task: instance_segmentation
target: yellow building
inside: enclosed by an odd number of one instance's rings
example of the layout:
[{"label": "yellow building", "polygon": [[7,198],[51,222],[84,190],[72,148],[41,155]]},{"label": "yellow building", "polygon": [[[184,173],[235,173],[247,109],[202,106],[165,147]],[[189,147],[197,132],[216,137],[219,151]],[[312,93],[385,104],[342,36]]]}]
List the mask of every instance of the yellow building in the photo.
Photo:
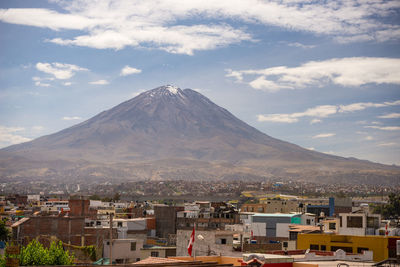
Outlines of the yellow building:
[{"label": "yellow building", "polygon": [[381,261],[393,256],[396,253],[394,243],[395,245],[396,240],[400,240],[400,237],[376,236],[357,236],[343,235],[321,234],[299,234],[297,241],[297,249],[306,249],[326,251],[334,251],[341,249],[347,252],[360,254],[364,250],[373,251],[373,261]]}]

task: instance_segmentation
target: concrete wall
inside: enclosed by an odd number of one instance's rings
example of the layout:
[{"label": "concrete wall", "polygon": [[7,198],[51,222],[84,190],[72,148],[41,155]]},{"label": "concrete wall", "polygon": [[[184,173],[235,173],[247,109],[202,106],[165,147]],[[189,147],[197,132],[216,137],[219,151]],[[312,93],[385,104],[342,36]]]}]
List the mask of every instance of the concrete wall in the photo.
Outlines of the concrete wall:
[{"label": "concrete wall", "polygon": [[276,237],[276,224],[279,223],[291,223],[291,217],[283,217],[263,216],[259,216],[256,215],[252,216],[252,222],[255,223],[266,223],[266,235],[264,236],[272,237]]},{"label": "concrete wall", "polygon": [[253,236],[267,236],[267,224],[265,223],[251,223],[250,226],[250,231],[253,231]]},{"label": "concrete wall", "polygon": [[[118,240],[113,240],[112,252],[112,256],[113,260],[123,260],[123,263],[132,262],[136,262],[141,256],[141,248],[143,248],[143,240],[133,239],[116,239]],[[105,258],[109,258],[109,242],[104,240],[104,244],[103,255]],[[135,250],[131,250],[131,244],[132,242],[136,242],[136,248]]]},{"label": "concrete wall", "polygon": [[292,225],[289,223],[277,223],[276,226],[276,237],[284,237],[289,239],[289,225]]},{"label": "concrete wall", "polygon": [[156,257],[166,258],[171,257],[175,257],[176,255],[176,248],[165,248],[155,247],[157,248],[153,248],[143,249],[141,251],[141,260],[145,259],[149,257],[153,257],[152,254],[152,252],[158,252],[158,256]]},{"label": "concrete wall", "polygon": [[[195,231],[196,238],[195,242],[194,249],[196,256],[203,256],[211,254],[217,255],[232,256],[239,255],[240,253],[233,251],[233,236],[234,232],[224,231]],[[176,245],[177,249],[177,256],[188,256],[187,248],[192,231],[190,230],[177,230],[177,241]],[[226,244],[220,244],[220,241],[223,237],[226,241]],[[200,234],[203,238],[202,240],[198,238]]]}]

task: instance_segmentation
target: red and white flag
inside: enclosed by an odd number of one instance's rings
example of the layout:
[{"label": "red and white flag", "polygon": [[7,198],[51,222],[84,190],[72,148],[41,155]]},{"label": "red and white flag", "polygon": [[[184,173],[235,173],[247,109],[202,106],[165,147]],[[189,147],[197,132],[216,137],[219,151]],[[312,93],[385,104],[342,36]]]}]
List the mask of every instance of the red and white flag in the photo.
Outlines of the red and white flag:
[{"label": "red and white flag", "polygon": [[385,236],[388,236],[389,232],[388,231],[388,226],[389,222],[387,222],[385,226]]},{"label": "red and white flag", "polygon": [[188,253],[191,257],[192,256],[192,252],[193,246],[195,239],[195,228],[193,227],[192,233],[189,241],[188,248]]}]

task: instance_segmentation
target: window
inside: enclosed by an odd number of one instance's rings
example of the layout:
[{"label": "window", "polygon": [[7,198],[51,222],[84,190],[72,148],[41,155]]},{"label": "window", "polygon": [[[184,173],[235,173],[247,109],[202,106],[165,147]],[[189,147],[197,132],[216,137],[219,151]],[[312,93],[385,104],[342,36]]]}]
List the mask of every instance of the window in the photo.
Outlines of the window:
[{"label": "window", "polygon": [[306,224],[309,225],[311,224],[311,220],[310,219],[306,219]]},{"label": "window", "polygon": [[364,219],[360,216],[348,216],[347,219],[347,227],[352,228],[362,228],[363,224],[362,223],[362,219]]},{"label": "window", "polygon": [[221,238],[221,244],[226,244],[227,240],[225,238]]},{"label": "window", "polygon": [[317,244],[310,244],[310,250],[319,250],[319,245]]},{"label": "window", "polygon": [[136,242],[131,242],[131,245],[130,250],[132,251],[136,251]]},{"label": "window", "polygon": [[97,226],[101,225],[101,221],[96,221],[96,226]]},{"label": "window", "polygon": [[321,245],[321,251],[326,251],[326,245]]},{"label": "window", "polygon": [[340,222],[340,227],[342,227],[342,216],[339,216]]},{"label": "window", "polygon": [[157,251],[151,251],[151,257],[159,257],[159,252]]},{"label": "window", "polygon": [[122,227],[122,222],[117,222],[117,227]]},{"label": "window", "polygon": [[379,218],[377,217],[367,217],[367,226],[368,228],[372,228],[376,229],[379,228]]},{"label": "window", "polygon": [[296,232],[289,232],[289,240],[297,240],[298,233]]},{"label": "window", "polygon": [[288,247],[288,242],[286,241],[283,242],[283,247],[286,248]]},{"label": "window", "polygon": [[329,223],[329,230],[336,230],[336,223]]}]

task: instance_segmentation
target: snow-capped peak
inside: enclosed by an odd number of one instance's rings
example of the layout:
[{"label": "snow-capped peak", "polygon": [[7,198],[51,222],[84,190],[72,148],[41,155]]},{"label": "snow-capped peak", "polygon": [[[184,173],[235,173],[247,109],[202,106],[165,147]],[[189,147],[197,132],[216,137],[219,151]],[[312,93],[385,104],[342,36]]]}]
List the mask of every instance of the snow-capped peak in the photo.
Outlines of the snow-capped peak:
[{"label": "snow-capped peak", "polygon": [[177,94],[178,92],[178,87],[170,85],[166,85],[168,86],[165,86],[165,89],[169,91],[169,92],[173,94]]}]

